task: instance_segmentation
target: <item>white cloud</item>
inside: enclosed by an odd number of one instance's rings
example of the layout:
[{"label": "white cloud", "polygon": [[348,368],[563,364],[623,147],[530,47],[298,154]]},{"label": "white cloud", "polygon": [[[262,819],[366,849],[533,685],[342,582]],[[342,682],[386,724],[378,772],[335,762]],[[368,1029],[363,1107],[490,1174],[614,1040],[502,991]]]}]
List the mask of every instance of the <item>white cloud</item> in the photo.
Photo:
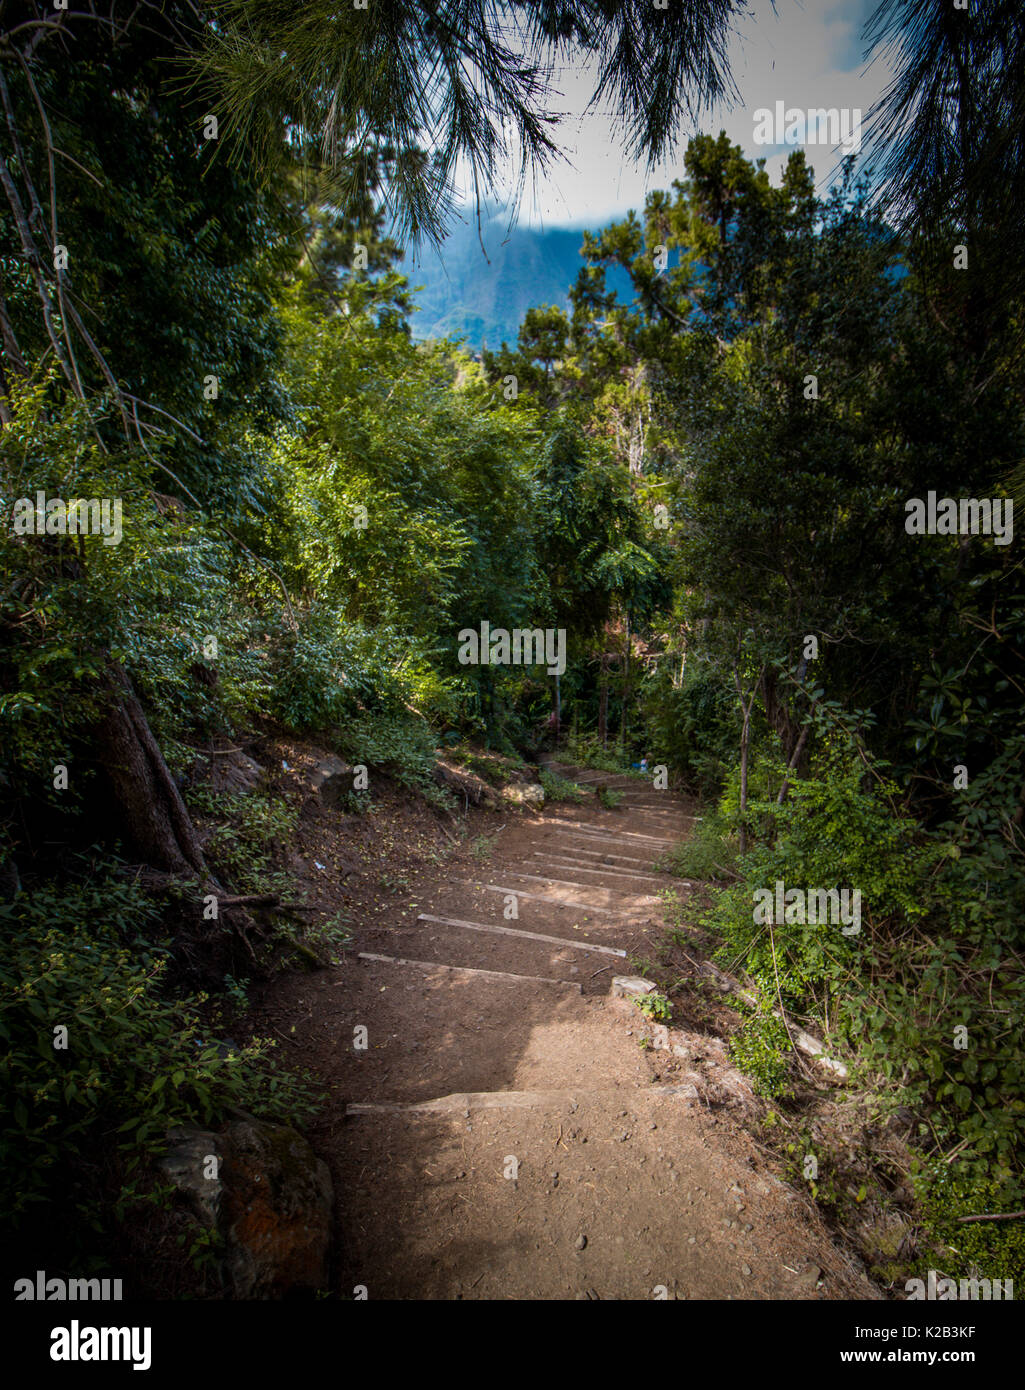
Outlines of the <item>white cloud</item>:
[{"label": "white cloud", "polygon": [[[732,108],[715,110],[704,117],[700,129],[717,134],[721,128],[750,158],[765,157],[770,178],[778,184],[787,155],[754,143],[754,112],[782,100],[788,108],[860,108],[863,122],[891,76],[880,58],[866,72],[860,60],[864,6],[845,0],[777,0],[776,14],[767,0],[754,0],[751,11],[739,20],[729,55],[740,98]],[[682,138],[672,157],[650,171],[628,159],[607,112],[585,110],[594,88],[594,71],[579,64],[561,71],[550,107],[568,112],[555,137],[567,158],[553,164],[546,176],[525,187],[520,216],[521,225],[602,224],[634,207],[640,213],[647,190],[668,187],[674,178],[684,178],[683,158],[688,139]],[[806,147],[821,192],[829,186],[840,155],[822,144]],[[512,197],[515,181],[511,172],[497,197]]]}]

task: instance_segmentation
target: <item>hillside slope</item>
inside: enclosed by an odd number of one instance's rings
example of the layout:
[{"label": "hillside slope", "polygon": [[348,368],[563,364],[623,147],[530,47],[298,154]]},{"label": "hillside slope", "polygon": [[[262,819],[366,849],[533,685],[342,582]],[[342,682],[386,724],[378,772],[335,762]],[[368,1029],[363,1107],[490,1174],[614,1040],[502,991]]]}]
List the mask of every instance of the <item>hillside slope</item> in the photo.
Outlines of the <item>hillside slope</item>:
[{"label": "hillside slope", "polygon": [[[440,252],[425,246],[399,266],[413,287],[424,287],[414,297],[419,311],[413,316],[412,329],[414,338],[465,337],[468,349],[498,348],[504,340],[514,345],[520,323],[528,308],[547,302],[568,308],[568,292],[583,265],[580,250],[583,243],[583,228],[508,228],[508,217],[496,217],[483,224],[479,235],[476,223],[456,223]],[[608,283],[624,295],[629,287],[625,272],[611,272]]]}]

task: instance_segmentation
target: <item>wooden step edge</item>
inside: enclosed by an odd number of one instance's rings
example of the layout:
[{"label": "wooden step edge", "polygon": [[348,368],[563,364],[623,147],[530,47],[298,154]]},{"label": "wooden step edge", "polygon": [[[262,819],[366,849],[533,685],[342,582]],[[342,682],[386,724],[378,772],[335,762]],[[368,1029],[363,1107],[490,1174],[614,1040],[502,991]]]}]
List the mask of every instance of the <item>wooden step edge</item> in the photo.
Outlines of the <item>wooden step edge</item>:
[{"label": "wooden step edge", "polygon": [[452,965],[443,962],[421,961],[403,958],[397,958],[376,953],[360,952],[357,958],[377,963],[387,963],[423,969],[438,969],[492,979],[514,981],[520,983],[542,983],[582,993],[581,983],[531,975],[521,975],[478,968]]},{"label": "wooden step edge", "polygon": [[615,1097],[617,1103],[632,1104],[651,1098],[662,1099],[680,1098],[690,1100],[698,1099],[697,1089],[691,1084],[673,1086],[650,1086],[634,1090],[614,1089],[601,1090],[589,1089],[538,1091],[511,1091],[455,1093],[425,1101],[401,1103],[348,1103],[345,1110],[346,1116],[382,1114],[451,1114],[466,1116],[474,1109],[527,1109],[568,1106],[571,1112],[576,1111],[581,1103]]},{"label": "wooden step edge", "polygon": [[506,870],[507,877],[521,878],[531,881],[555,884],[559,886],[566,886],[587,891],[601,891],[623,897],[654,903],[661,901],[655,895],[630,893],[622,889],[613,888],[606,885],[582,883],[558,879],[547,876],[536,875]]},{"label": "wooden step edge", "polygon": [[453,926],[486,933],[516,937],[547,944],[557,945],[573,949],[623,958],[628,954],[625,950],[533,932],[522,929],[515,929],[495,924],[476,923],[461,919],[451,919],[421,912],[416,920],[443,925]]}]

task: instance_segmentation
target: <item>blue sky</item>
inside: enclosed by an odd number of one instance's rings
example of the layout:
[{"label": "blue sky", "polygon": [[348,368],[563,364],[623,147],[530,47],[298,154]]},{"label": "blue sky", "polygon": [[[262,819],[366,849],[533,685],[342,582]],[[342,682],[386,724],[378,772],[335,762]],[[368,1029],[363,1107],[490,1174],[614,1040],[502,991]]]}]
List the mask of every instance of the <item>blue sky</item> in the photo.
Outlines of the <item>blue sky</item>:
[{"label": "blue sky", "polygon": [[[754,112],[782,100],[788,108],[844,107],[861,109],[863,123],[892,75],[880,56],[866,69],[862,30],[877,0],[777,0],[775,12],[769,0],[751,0],[749,15],[740,18],[730,53],[734,79],[741,95],[731,107],[712,110],[702,121],[702,129],[716,134],[721,128],[752,158],[764,156],[770,177],[777,182],[788,153],[785,149],[754,143]],[[608,111],[585,110],[595,85],[595,73],[579,64],[559,71],[549,108],[568,113],[555,134],[566,156],[524,192],[519,221],[524,227],[602,225],[633,208],[641,210],[647,189],[668,187],[674,177],[682,177],[686,135],[670,158],[651,171],[626,159]],[[840,153],[820,144],[806,149],[821,188],[828,187]],[[515,182],[511,173],[505,181],[504,196],[511,196]]]}]

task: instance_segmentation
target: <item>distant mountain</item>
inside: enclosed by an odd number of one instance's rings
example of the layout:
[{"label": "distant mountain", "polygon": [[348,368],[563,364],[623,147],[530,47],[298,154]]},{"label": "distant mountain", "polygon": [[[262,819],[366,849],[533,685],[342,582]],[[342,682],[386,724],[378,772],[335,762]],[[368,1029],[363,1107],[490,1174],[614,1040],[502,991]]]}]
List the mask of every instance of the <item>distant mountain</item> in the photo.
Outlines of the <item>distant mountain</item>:
[{"label": "distant mountain", "polygon": [[[464,337],[470,351],[499,348],[503,340],[513,346],[526,310],[545,303],[569,308],[568,292],[584,263],[580,255],[584,229],[559,227],[546,230],[517,227],[508,230],[508,219],[499,217],[482,224],[480,236],[476,224],[457,223],[438,253],[426,247],[399,263],[398,269],[409,278],[410,285],[425,287],[413,298],[420,311],[412,315],[413,338]],[[611,272],[607,283],[628,299],[629,280],[623,271]]]}]

